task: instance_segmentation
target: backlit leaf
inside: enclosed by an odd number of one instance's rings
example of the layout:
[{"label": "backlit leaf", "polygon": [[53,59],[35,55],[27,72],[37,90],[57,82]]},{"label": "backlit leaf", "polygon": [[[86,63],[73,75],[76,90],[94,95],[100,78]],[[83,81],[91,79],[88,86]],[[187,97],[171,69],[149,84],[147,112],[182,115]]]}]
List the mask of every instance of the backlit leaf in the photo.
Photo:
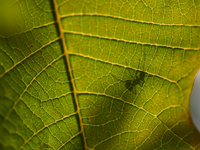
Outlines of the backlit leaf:
[{"label": "backlit leaf", "polygon": [[192,123],[189,111],[189,98],[195,76],[199,68],[200,62],[200,0],[112,0],[108,1],[100,0],[55,0],[51,1],[45,0],[9,0],[0,2],[0,138],[0,150],[34,149],[39,150],[52,149],[70,150],[74,149],[87,150],[135,149],[139,150],[164,149],[200,149],[200,135]]}]

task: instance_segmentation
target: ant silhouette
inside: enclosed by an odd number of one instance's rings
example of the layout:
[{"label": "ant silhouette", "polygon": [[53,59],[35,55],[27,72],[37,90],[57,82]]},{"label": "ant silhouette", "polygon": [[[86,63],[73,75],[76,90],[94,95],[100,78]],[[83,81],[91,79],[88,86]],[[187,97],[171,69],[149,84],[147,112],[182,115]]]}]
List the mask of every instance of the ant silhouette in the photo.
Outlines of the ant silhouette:
[{"label": "ant silhouette", "polygon": [[50,146],[46,144],[45,144],[38,149],[39,150],[44,150],[45,149],[46,150],[47,147],[47,149],[51,147]]},{"label": "ant silhouette", "polygon": [[[130,71],[129,69],[129,73],[132,78],[132,80],[123,80],[119,79],[115,76],[112,74],[111,75],[119,81],[124,82],[125,84],[126,89],[130,90],[128,91],[133,91],[133,87],[134,88],[134,92],[136,95],[136,85],[139,85],[141,88],[145,82],[144,77],[145,79],[145,72],[143,71],[136,70],[134,74],[134,76],[132,76]],[[139,61],[138,68],[139,68],[140,63],[140,59]]]}]

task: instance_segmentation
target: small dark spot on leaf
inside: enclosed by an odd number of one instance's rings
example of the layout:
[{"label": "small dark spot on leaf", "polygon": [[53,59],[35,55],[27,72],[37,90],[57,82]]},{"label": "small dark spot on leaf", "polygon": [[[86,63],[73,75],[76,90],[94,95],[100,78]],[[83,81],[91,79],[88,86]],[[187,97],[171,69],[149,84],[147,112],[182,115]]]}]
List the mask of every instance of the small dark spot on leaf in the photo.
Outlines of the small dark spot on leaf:
[{"label": "small dark spot on leaf", "polygon": [[39,150],[45,150],[49,148],[50,148],[50,146],[46,144],[45,144],[38,149]]}]

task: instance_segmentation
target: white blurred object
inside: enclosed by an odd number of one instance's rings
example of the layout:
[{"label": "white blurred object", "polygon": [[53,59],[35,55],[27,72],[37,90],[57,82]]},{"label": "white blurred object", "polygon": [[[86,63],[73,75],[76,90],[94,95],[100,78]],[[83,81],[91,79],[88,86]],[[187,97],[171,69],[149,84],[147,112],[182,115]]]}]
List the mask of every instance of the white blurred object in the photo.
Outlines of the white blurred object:
[{"label": "white blurred object", "polygon": [[192,91],[190,98],[190,111],[192,118],[193,121],[199,131],[200,131],[200,71],[199,71],[196,77]]}]

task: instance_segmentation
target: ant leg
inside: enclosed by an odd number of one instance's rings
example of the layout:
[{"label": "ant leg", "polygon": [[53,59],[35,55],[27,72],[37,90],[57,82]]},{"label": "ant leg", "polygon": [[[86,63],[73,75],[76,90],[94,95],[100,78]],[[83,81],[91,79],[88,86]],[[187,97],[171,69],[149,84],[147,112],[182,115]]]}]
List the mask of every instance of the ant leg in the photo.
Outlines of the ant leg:
[{"label": "ant leg", "polygon": [[133,87],[132,91],[136,96],[136,87]]},{"label": "ant leg", "polygon": [[[132,76],[132,75],[129,69],[128,68],[129,73],[132,78],[134,78],[134,76]],[[126,62],[127,67],[128,65],[127,60]]]},{"label": "ant leg", "polygon": [[140,75],[140,79],[141,81],[139,85],[142,87],[144,83],[145,83],[147,79],[153,77],[152,75],[148,75],[146,79],[144,79],[145,77],[145,73],[143,71]]},{"label": "ant leg", "polygon": [[142,87],[144,83],[144,81],[143,81],[139,83],[140,87]]},{"label": "ant leg", "polygon": [[[140,73],[140,71],[136,70],[135,69],[136,72],[135,73],[136,79],[140,79],[137,77],[138,71]],[[139,58],[139,63],[137,69],[139,69],[140,64],[140,60]],[[141,74],[139,74],[139,75],[140,75]]]},{"label": "ant leg", "polygon": [[119,81],[126,82],[126,81],[119,79],[115,76],[116,75],[111,74],[113,77]]}]

